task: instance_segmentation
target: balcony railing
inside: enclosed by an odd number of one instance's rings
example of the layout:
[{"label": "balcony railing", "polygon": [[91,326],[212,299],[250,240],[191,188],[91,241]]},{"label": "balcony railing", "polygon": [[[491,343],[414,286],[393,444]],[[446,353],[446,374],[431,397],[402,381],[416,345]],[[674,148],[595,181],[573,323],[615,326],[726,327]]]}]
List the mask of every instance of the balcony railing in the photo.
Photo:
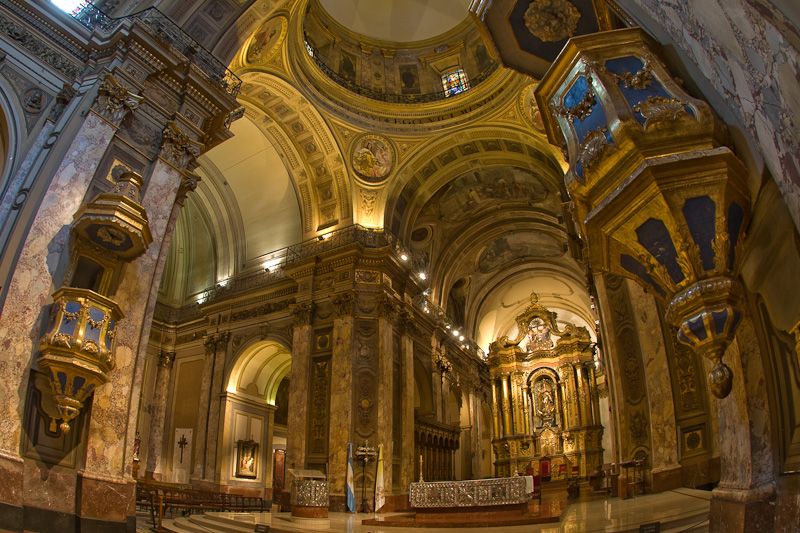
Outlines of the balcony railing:
[{"label": "balcony railing", "polygon": [[220,61],[159,10],[155,6],[124,17],[116,18],[110,17],[88,1],[83,7],[76,8],[71,14],[77,21],[90,30],[99,30],[105,33],[112,33],[116,30],[126,21],[139,22],[148,28],[161,42],[170,46],[186,57],[200,70],[227,93],[233,97],[237,97],[242,81]]}]

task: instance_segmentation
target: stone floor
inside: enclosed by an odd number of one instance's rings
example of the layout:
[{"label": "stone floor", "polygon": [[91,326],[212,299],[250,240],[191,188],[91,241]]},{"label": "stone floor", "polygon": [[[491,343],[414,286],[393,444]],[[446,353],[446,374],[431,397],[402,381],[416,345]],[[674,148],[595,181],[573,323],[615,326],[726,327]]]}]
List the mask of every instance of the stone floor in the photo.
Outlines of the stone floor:
[{"label": "stone floor", "polygon": [[[549,533],[608,532],[636,532],[642,524],[661,522],[661,533],[694,532],[707,531],[711,492],[691,489],[679,489],[662,493],[638,496],[632,499],[605,498],[573,502],[566,509],[559,524],[511,526],[492,528],[458,528],[459,533],[495,531],[512,533],[533,532]],[[164,521],[164,529],[177,533],[193,532],[198,533],[221,531],[233,533],[254,531],[256,524],[270,525],[269,532],[290,533],[307,531],[324,532],[369,533],[403,533],[412,531],[430,533],[454,533],[454,528],[415,528],[368,526],[361,524],[361,520],[375,515],[332,513],[328,520],[292,519],[289,513],[248,513],[244,514],[224,513],[211,513],[206,516],[196,516]],[[140,514],[137,531],[149,532],[149,517]]]}]

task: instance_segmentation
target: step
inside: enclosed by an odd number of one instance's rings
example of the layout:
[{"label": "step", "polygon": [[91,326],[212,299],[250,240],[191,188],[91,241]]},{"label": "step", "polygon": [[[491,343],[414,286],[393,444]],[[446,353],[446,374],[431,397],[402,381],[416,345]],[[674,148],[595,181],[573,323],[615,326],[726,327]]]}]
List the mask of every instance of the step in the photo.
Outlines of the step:
[{"label": "step", "polygon": [[172,519],[164,519],[162,522],[161,531],[165,531],[173,533],[209,533],[210,530],[192,523],[185,517],[179,517]]},{"label": "step", "polygon": [[224,533],[253,533],[256,523],[255,521],[249,522],[222,517],[216,517],[208,515],[193,515],[187,519],[194,525],[198,526],[206,531],[212,531]]}]

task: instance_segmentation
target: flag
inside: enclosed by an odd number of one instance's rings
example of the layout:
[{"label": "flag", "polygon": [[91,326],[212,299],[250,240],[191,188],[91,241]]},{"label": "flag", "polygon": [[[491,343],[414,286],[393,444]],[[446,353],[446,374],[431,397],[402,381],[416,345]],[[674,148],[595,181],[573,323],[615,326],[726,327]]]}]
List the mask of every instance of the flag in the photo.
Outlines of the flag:
[{"label": "flag", "polygon": [[352,443],[348,443],[347,463],[346,480],[346,506],[348,512],[355,512],[354,478],[354,474],[352,462],[353,453],[352,452]]},{"label": "flag", "polygon": [[374,509],[376,513],[382,508],[385,503],[384,483],[383,466],[383,445],[381,444],[378,448],[377,471],[375,485],[375,502]]}]

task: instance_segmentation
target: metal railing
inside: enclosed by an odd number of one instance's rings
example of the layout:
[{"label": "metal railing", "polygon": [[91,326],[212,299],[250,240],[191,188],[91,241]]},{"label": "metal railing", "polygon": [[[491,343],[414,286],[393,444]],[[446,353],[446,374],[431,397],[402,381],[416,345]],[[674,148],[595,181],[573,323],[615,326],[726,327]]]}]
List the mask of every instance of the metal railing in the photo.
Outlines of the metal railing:
[{"label": "metal railing", "polygon": [[355,243],[359,244],[366,248],[380,248],[393,245],[396,241],[395,237],[390,233],[381,229],[371,229],[355,224],[288,247],[286,255],[286,265],[317,255],[334,250]]},{"label": "metal railing", "polygon": [[78,22],[90,30],[100,30],[106,33],[112,33],[128,20],[141,23],[151,31],[159,41],[173,48],[186,57],[201,71],[228,94],[235,98],[240,90],[242,81],[210,52],[185,32],[175,23],[155,7],[149,8],[133,14],[117,18],[112,18],[88,1],[86,4],[75,9],[71,14]]}]

